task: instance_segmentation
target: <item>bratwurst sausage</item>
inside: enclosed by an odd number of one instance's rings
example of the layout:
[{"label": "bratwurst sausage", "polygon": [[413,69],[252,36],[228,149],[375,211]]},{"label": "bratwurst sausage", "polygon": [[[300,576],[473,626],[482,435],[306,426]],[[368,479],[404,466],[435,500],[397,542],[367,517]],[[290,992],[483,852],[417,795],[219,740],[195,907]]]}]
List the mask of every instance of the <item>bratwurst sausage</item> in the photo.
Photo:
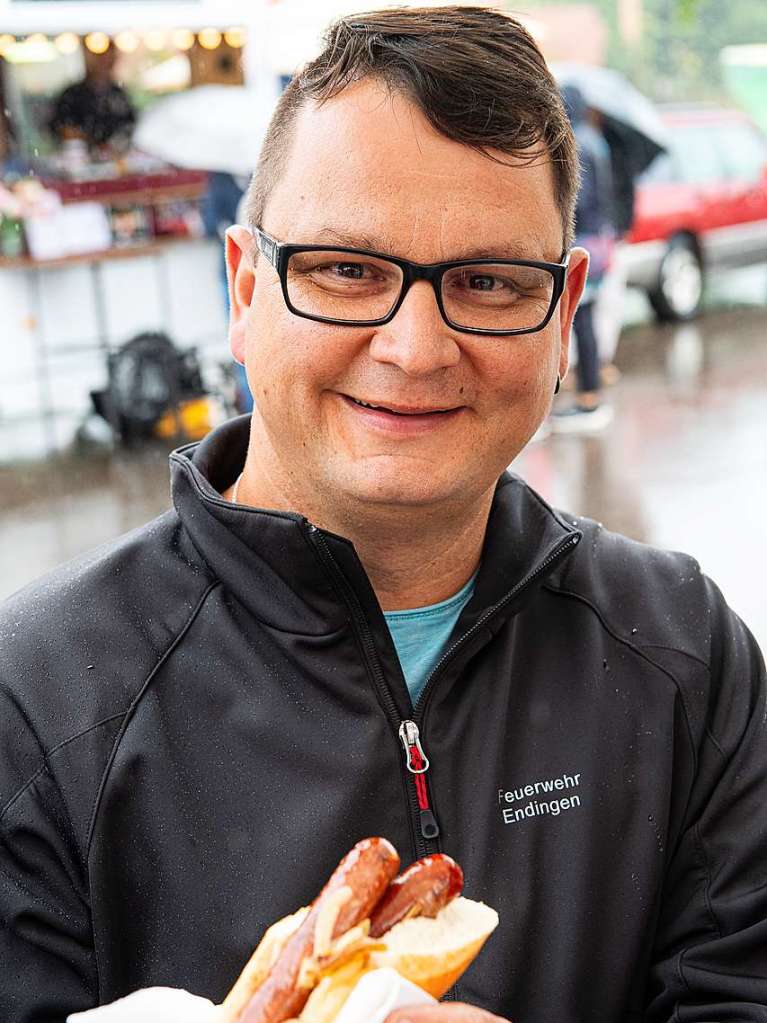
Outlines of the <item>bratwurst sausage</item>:
[{"label": "bratwurst sausage", "polygon": [[331,936],[337,937],[369,917],[399,869],[400,859],[394,847],[385,839],[377,837],[362,840],[344,857],[311,907],[304,921],[288,941],[263,983],[255,992],[240,1017],[238,1023],[282,1023],[299,1015],[310,995],[312,989],[299,987],[299,977],[303,963],[314,952],[317,922],[323,910],[337,900],[342,889],[348,889],[343,895]]},{"label": "bratwurst sausage", "polygon": [[417,861],[393,880],[371,917],[370,938],[379,938],[396,924],[409,917],[416,916],[436,917],[440,910],[461,893],[463,886],[463,870],[451,857],[444,854],[434,854]]}]

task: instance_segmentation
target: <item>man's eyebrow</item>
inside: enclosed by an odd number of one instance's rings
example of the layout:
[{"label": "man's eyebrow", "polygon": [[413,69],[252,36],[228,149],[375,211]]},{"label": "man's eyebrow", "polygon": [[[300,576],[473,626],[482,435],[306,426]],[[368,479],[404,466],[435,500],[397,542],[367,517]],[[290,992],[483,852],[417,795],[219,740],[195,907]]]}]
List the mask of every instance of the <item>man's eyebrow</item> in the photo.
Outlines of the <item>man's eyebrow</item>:
[{"label": "man's eyebrow", "polygon": [[471,247],[459,250],[450,258],[455,259],[491,259],[496,258],[546,261],[546,256],[533,252],[532,246],[525,246],[515,243],[508,242],[491,248],[485,247]]},{"label": "man's eyebrow", "polygon": [[[531,248],[518,243],[506,242],[495,247],[471,246],[457,250],[450,254],[449,261],[456,260],[491,259],[496,258],[547,261],[546,256],[533,253]],[[365,233],[349,233],[330,228],[324,228],[316,234],[318,244],[337,244],[343,247],[358,249],[365,249],[386,254],[396,255],[395,246],[384,238],[372,236]],[[560,252],[556,254],[553,261],[559,261]]]},{"label": "man's eyebrow", "polygon": [[361,249],[368,249],[376,251],[387,252],[391,251],[384,239],[378,238],[362,233],[347,233],[331,228],[324,228],[317,233],[318,244],[333,243],[346,247]]}]

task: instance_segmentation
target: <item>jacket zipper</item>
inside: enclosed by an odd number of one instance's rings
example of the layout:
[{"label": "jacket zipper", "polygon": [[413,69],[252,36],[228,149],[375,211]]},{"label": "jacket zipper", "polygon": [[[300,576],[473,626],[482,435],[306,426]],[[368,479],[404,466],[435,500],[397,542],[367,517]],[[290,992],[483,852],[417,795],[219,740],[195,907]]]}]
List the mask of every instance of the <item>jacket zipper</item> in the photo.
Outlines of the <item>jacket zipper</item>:
[{"label": "jacket zipper", "polygon": [[[422,745],[419,726],[415,719],[400,720],[398,711],[385,679],[376,650],[372,634],[355,592],[339,568],[320,530],[307,520],[309,534],[322,559],[345,592],[353,621],[362,640],[365,657],[370,671],[391,719],[399,723],[398,732],[405,754],[405,766],[414,783],[407,786],[411,814],[417,822],[415,835],[417,856],[422,857],[438,849],[439,826],[430,801],[426,776],[430,764]],[[500,610],[543,573],[555,561],[570,548],[577,546],[582,534],[572,533],[555,548],[546,559],[512,588],[501,600],[494,605],[451,647],[445,652],[429,675],[413,714],[423,724],[426,703],[435,678],[447,662]]]},{"label": "jacket zipper", "polygon": [[407,769],[413,777],[419,809],[420,832],[425,840],[430,841],[437,839],[440,833],[438,824],[430,804],[426,776],[430,763],[421,745],[419,730],[415,722],[411,720],[402,721],[399,730],[399,736],[404,748]]},{"label": "jacket zipper", "polygon": [[[343,591],[357,632],[362,641],[364,656],[370,673],[391,720],[400,728],[404,723],[401,719],[395,703],[385,679],[371,632],[361,606],[354,590],[339,568],[320,530],[311,523],[307,522],[309,535],[322,560]],[[418,792],[415,785],[407,783],[406,788],[409,805],[411,820],[417,822],[414,832],[416,859],[425,856],[431,851],[427,846],[421,823],[421,809]]]}]

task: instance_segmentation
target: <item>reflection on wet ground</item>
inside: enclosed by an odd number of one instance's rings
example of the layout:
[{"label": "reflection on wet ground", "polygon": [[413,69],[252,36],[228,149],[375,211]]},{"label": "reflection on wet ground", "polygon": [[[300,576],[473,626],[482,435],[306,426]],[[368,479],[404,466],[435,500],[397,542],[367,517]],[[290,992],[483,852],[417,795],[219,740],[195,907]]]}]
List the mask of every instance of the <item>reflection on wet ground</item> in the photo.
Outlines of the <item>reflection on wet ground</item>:
[{"label": "reflection on wet ground", "polygon": [[767,489],[767,314],[763,310],[714,312],[695,324],[637,328],[625,334],[617,357],[623,376],[610,393],[616,416],[609,430],[595,437],[554,436],[528,447],[512,466],[557,507],[602,521],[607,527],[654,545],[691,552],[720,586],[728,600],[767,648],[767,612],[763,576],[767,552],[763,523]]},{"label": "reflection on wet ground", "polygon": [[[623,375],[610,394],[616,413],[611,429],[596,437],[553,436],[528,448],[512,466],[558,507],[602,521],[607,527],[656,545],[689,551],[719,584],[730,602],[767,648],[767,609],[763,581],[766,547],[762,528],[767,489],[767,310],[763,308],[715,309],[696,323],[662,327],[643,325],[626,330],[616,359]],[[0,468],[0,598],[63,560],[107,540],[161,512],[168,506],[167,450],[155,449],[112,456],[61,459],[52,463]]]}]

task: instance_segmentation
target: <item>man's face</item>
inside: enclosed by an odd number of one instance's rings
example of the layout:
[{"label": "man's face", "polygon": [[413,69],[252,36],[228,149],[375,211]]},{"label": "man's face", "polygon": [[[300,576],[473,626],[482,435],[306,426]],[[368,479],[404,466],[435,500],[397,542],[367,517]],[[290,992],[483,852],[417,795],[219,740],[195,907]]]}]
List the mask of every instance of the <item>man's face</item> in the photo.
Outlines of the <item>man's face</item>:
[{"label": "man's face", "polygon": [[[547,413],[558,372],[565,374],[570,323],[585,278],[586,254],[575,251],[565,295],[548,326],[536,333],[505,338],[455,332],[442,320],[430,282],[415,282],[391,323],[372,327],[323,324],[295,316],[285,306],[276,270],[261,256],[253,270],[245,229],[231,230],[228,249],[232,282],[232,345],[235,356],[245,363],[254,399],[253,442],[294,496],[312,492],[312,505],[359,507],[368,503],[419,506],[477,502],[522,448]],[[559,261],[564,243],[549,164],[504,166],[437,133],[409,100],[367,79],[319,107],[311,105],[300,112],[285,172],[269,198],[261,227],[276,240],[297,244],[337,244],[375,250],[424,264],[480,256]],[[359,401],[395,411],[376,412],[359,406]]]}]

